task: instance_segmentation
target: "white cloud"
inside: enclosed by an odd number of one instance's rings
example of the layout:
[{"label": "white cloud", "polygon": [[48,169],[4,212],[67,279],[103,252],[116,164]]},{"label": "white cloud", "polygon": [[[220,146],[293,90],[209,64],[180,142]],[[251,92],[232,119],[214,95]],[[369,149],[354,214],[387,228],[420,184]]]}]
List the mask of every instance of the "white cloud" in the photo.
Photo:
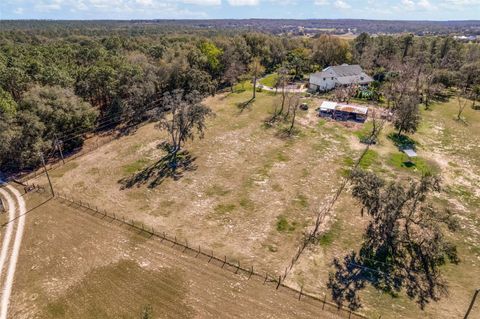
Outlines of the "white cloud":
[{"label": "white cloud", "polygon": [[460,6],[476,5],[480,5],[480,0],[444,0],[443,3],[448,4]]},{"label": "white cloud", "polygon": [[232,6],[255,6],[259,4],[259,0],[228,0],[228,3]]},{"label": "white cloud", "polygon": [[151,0],[135,0],[137,4],[144,6],[149,6],[153,5],[153,1]]},{"label": "white cloud", "polygon": [[274,4],[276,5],[280,5],[284,6],[289,5],[295,5],[297,4],[297,0],[268,0],[269,2]]},{"label": "white cloud", "polygon": [[34,8],[39,11],[42,12],[48,12],[52,11],[59,10],[62,8],[63,1],[61,0],[54,0],[50,1],[41,1],[34,5]]},{"label": "white cloud", "polygon": [[429,1],[430,0],[419,0],[417,4],[418,7],[427,10],[431,10],[436,8],[436,7],[432,5]]},{"label": "white cloud", "polygon": [[401,3],[402,7],[407,10],[414,10],[415,6],[415,5],[414,1],[410,0],[402,0]]},{"label": "white cloud", "polygon": [[322,6],[329,5],[329,1],[327,0],[315,0],[314,3],[314,4],[318,6]]},{"label": "white cloud", "polygon": [[96,19],[100,18],[113,19],[155,19],[170,18],[174,19],[187,18],[207,18],[208,16],[205,12],[197,10],[191,10],[181,7],[181,3],[186,3],[209,6],[221,3],[221,0],[40,0],[33,8],[39,12],[57,12],[62,10],[77,14],[81,12],[82,18],[87,19],[92,18]]},{"label": "white cloud", "polygon": [[207,6],[216,5],[221,5],[221,0],[182,0],[182,2],[186,4],[203,5]]},{"label": "white cloud", "polygon": [[347,1],[340,0],[336,0],[334,3],[334,7],[338,9],[347,9],[351,8],[351,5],[346,2]]},{"label": "white cloud", "polygon": [[435,10],[438,8],[436,6],[432,4],[429,0],[420,0],[416,1],[410,0],[401,0],[400,5],[398,6],[394,6],[395,11],[430,11]]},{"label": "white cloud", "polygon": [[23,14],[24,10],[23,8],[19,7],[20,8],[16,8],[14,11],[14,13],[19,15]]}]

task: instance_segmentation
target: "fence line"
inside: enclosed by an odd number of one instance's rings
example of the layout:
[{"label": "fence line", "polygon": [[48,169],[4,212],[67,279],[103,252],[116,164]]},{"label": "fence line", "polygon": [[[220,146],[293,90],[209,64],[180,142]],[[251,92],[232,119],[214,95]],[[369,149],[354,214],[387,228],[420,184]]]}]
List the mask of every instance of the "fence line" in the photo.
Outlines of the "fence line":
[{"label": "fence line", "polygon": [[[73,150],[65,156],[63,161],[61,158],[57,158],[52,162],[46,164],[47,171],[53,170],[65,165],[63,162],[69,162],[81,156],[85,155],[114,140],[121,136],[123,131],[135,126],[139,128],[149,123],[149,120],[138,123],[131,124],[120,128],[115,128],[109,133],[104,134],[103,136],[108,135],[99,142],[98,138],[102,136],[102,134],[93,134],[92,136],[85,139],[84,142],[88,140],[93,139],[97,136],[97,141],[88,147],[82,146],[78,148]],[[38,168],[31,172],[17,175],[14,177],[22,182],[25,182],[44,174],[44,168]],[[48,157],[46,160],[48,161]]]},{"label": "fence line", "polygon": [[[355,162],[350,172],[347,176],[343,178],[341,183],[339,187],[336,191],[331,199],[320,209],[316,215],[316,219],[314,229],[302,238],[302,242],[299,246],[295,255],[291,259],[289,266],[285,269],[284,280],[290,272],[298,261],[300,257],[310,243],[314,241],[318,236],[320,231],[320,227],[323,223],[326,216],[332,210],[338,199],[345,189],[349,183],[351,179],[351,173],[359,167],[362,160],[370,149],[371,144],[367,143],[359,158]],[[371,133],[369,139],[376,138],[383,128],[386,120],[382,120],[377,128],[374,123],[374,129]],[[372,121],[376,121],[375,116]]]},{"label": "fence line", "polygon": [[[85,155],[114,140],[117,138],[118,134],[112,133],[107,137],[103,139],[99,142],[98,140],[90,146],[86,147],[81,147],[74,150],[70,153],[71,155],[64,158],[65,163],[69,162],[81,156]],[[40,168],[28,173],[24,174],[18,177],[19,181],[26,182],[44,174],[44,168]],[[55,170],[64,165],[61,159],[56,159],[56,162],[47,163],[46,166],[47,171]]]},{"label": "fence line", "polygon": [[331,301],[327,300],[327,294],[325,294],[323,299],[305,291],[303,284],[300,290],[284,283],[283,276],[269,273],[253,266],[246,266],[239,261],[241,260],[228,259],[226,255],[215,255],[213,250],[202,249],[200,245],[189,245],[188,241],[182,240],[163,231],[156,230],[152,227],[145,226],[143,223],[137,222],[114,213],[109,214],[106,210],[99,209],[98,207],[74,198],[65,194],[57,192],[56,197],[82,207],[93,213],[103,220],[106,217],[156,238],[160,239],[161,244],[165,242],[171,244],[171,248],[177,248],[183,253],[187,252],[191,254],[196,258],[203,257],[208,263],[216,265],[235,274],[241,274],[248,276],[248,280],[254,278],[266,284],[273,284],[276,290],[281,288],[290,292],[293,296],[299,300],[311,300],[322,303],[322,310],[326,310],[346,318],[352,318],[365,319],[368,317],[338,305]]}]

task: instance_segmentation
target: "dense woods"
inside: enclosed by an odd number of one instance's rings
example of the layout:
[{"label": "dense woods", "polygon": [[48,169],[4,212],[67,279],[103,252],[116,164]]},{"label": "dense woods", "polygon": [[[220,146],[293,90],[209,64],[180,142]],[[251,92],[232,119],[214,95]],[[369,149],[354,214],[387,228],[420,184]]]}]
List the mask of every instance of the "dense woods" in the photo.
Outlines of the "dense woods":
[{"label": "dense woods", "polygon": [[215,94],[218,90],[229,89],[237,83],[246,80],[253,81],[264,72],[269,74],[283,67],[295,79],[302,79],[311,72],[333,65],[345,63],[359,63],[374,76],[382,101],[392,108],[401,110],[395,120],[399,133],[413,131],[418,106],[421,102],[427,107],[432,99],[438,98],[445,94],[445,88],[455,89],[464,97],[478,98],[480,75],[480,48],[478,44],[461,43],[448,36],[436,37],[418,37],[410,34],[393,36],[372,36],[362,34],[350,42],[330,35],[320,35],[313,38],[278,36],[260,32],[238,31],[174,30],[170,27],[118,28],[106,29],[73,24],[46,28],[15,30],[5,30],[0,33],[0,163],[3,171],[26,169],[39,164],[40,152],[47,153],[51,151],[56,138],[65,139],[65,152],[81,145],[84,134],[95,128],[106,129],[125,121],[134,122],[148,119],[150,109],[161,107],[163,94],[179,89],[186,94],[194,91],[203,96]]}]

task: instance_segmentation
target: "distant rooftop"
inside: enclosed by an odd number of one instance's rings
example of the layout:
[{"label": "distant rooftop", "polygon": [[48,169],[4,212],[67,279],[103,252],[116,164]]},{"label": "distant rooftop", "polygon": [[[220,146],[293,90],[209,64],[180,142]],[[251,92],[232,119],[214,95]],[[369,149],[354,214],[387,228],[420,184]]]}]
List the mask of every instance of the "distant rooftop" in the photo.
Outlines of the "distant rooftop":
[{"label": "distant rooftop", "polygon": [[320,72],[313,73],[310,77],[319,79],[326,78],[335,78],[338,84],[344,85],[355,84],[367,84],[373,81],[371,77],[364,72],[360,65],[353,65],[344,64],[336,66],[330,66],[324,69]]},{"label": "distant rooftop", "polygon": [[368,109],[367,107],[351,104],[347,104],[339,103],[331,101],[323,101],[320,107],[320,110],[324,111],[328,111],[330,110],[335,111],[335,110],[343,112],[359,114],[363,115],[367,115],[368,113]]}]

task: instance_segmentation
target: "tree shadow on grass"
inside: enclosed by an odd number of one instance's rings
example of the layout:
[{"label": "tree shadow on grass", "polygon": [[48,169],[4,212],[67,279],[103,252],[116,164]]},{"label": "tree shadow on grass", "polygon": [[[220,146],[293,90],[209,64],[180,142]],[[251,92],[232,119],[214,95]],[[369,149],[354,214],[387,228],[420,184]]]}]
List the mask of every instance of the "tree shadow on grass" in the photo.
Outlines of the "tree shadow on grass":
[{"label": "tree shadow on grass", "polygon": [[249,100],[242,102],[240,102],[236,103],[237,108],[240,110],[240,114],[241,113],[251,105],[255,99],[254,98],[250,98]]},{"label": "tree shadow on grass", "polygon": [[147,188],[154,188],[162,183],[165,179],[170,178],[174,180],[178,180],[182,178],[187,171],[194,171],[198,168],[194,163],[197,158],[190,155],[188,151],[181,151],[176,154],[176,159],[173,158],[173,154],[168,154],[155,163],[128,177],[119,180],[122,189],[131,188],[135,186],[139,187],[142,185],[148,184]]},{"label": "tree shadow on grass", "polygon": [[[333,261],[334,271],[329,274],[329,278],[326,286],[331,290],[332,298],[339,307],[345,305],[352,310],[357,310],[362,307],[359,293],[369,284],[376,289],[389,295],[394,298],[398,296],[399,292],[403,290],[411,300],[415,300],[422,310],[431,301],[438,301],[440,298],[448,295],[447,285],[443,278],[437,273],[428,276],[422,275],[421,271],[423,266],[422,262],[414,261],[400,261],[394,266],[390,264],[370,259],[363,255],[370,256],[366,250],[361,249],[359,256],[353,251],[344,257],[343,261],[335,257]],[[458,259],[452,258],[452,262],[458,263]]]},{"label": "tree shadow on grass", "polygon": [[335,272],[329,274],[329,278],[326,286],[331,290],[333,300],[340,306],[347,302],[348,308],[352,310],[357,310],[362,306],[358,292],[366,286],[367,279],[362,269],[356,266],[357,264],[357,257],[355,252],[351,252],[349,255],[345,256],[343,262],[334,257],[333,264]]},{"label": "tree shadow on grass", "polygon": [[396,145],[399,150],[410,149],[408,148],[415,150],[417,145],[418,145],[418,142],[407,136],[402,134],[403,135],[399,135],[396,133],[389,133],[388,138]]}]

